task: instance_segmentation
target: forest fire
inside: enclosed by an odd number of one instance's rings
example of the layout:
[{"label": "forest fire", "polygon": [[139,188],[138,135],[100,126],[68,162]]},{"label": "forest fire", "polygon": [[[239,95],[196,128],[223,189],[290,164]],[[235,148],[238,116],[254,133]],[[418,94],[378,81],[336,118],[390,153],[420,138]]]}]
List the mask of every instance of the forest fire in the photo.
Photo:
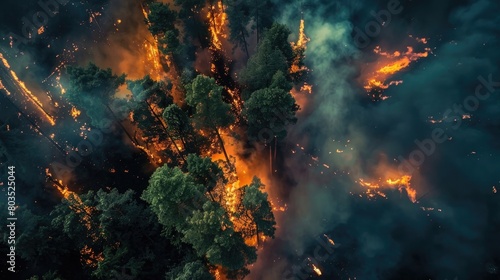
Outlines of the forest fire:
[{"label": "forest fire", "polygon": [[[364,87],[367,91],[388,89],[392,85],[398,85],[404,82],[401,80],[396,80],[388,81],[392,76],[408,67],[414,62],[422,58],[428,57],[432,50],[426,46],[422,52],[415,52],[413,47],[407,46],[407,50],[402,52],[398,51],[391,53],[382,50],[381,46],[376,46],[373,52],[380,57],[376,62],[367,66],[364,70],[367,74]],[[416,40],[423,44],[427,44],[427,38]]]},{"label": "forest fire", "polygon": [[306,36],[305,31],[305,20],[301,18],[300,23],[298,37],[297,42],[293,42],[291,43],[293,51],[295,52],[295,58],[290,69],[291,74],[292,73],[297,73],[308,70],[306,66],[301,64],[303,60],[304,56],[304,53],[307,47],[307,43],[311,40]]},{"label": "forest fire", "polygon": [[70,112],[72,117],[76,120],[77,117],[80,116],[81,113],[82,112],[75,107],[72,107],[71,112]]},{"label": "forest fire", "polygon": [[411,175],[404,175],[396,179],[395,177],[384,179],[379,179],[378,181],[374,181],[368,182],[362,179],[358,181],[360,185],[367,188],[366,194],[370,197],[374,197],[376,195],[382,196],[382,197],[386,198],[386,195],[381,191],[384,189],[388,189],[397,188],[401,193],[404,188],[406,192],[409,199],[414,203],[416,202],[416,198],[417,194],[416,190],[411,187]]},{"label": "forest fire", "polygon": [[224,10],[223,1],[217,1],[216,5],[211,4],[208,9],[207,18],[210,23],[209,31],[210,30],[212,46],[217,50],[221,51],[223,48],[222,39],[226,39],[227,37],[226,33],[225,28],[227,17],[227,15]]},{"label": "forest fire", "polygon": [[53,126],[55,125],[55,119],[45,110],[43,105],[40,101],[27,87],[23,81],[19,79],[16,73],[11,69],[9,64],[6,58],[0,52],[0,58],[2,61],[4,66],[10,74],[10,77],[12,82],[26,99],[33,103],[40,112],[43,118],[47,121]]},{"label": "forest fire", "polygon": [[[220,0],[204,1],[160,0],[76,1],[66,6],[59,1],[6,2],[6,15],[0,20],[4,36],[0,41],[0,164],[15,166],[16,174],[5,176],[17,186],[15,212],[23,219],[16,226],[16,249],[32,248],[16,255],[16,274],[23,279],[215,279],[219,280],[302,279],[371,279],[377,276],[399,279],[443,279],[457,274],[469,279],[495,278],[498,272],[495,218],[499,179],[493,163],[500,161],[499,147],[490,143],[495,137],[497,98],[485,96],[498,90],[498,37],[493,27],[498,20],[499,1],[485,0],[478,4],[448,0],[432,8],[418,3],[397,3],[337,1]],[[456,104],[462,104],[463,111],[437,116]],[[484,103],[469,111],[476,99]],[[468,271],[464,263],[478,264]]]}]

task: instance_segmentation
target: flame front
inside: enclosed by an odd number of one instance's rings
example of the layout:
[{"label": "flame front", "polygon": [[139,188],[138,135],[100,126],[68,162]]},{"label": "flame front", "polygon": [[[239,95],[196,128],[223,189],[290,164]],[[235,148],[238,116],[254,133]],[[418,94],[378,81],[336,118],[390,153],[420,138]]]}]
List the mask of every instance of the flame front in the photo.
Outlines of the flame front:
[{"label": "flame front", "polygon": [[[421,58],[428,57],[431,52],[431,49],[427,47],[421,52],[415,52],[414,48],[408,45],[405,52],[395,51],[391,53],[383,51],[380,46],[376,46],[373,51],[380,57],[376,63],[365,66],[365,72],[369,72],[366,78],[364,87],[367,91],[387,89],[392,85],[398,85],[404,82],[401,80],[396,80],[388,81],[392,76],[410,66],[414,62]],[[422,44],[427,44],[427,38],[417,38],[416,41]]]},{"label": "flame front", "polygon": [[0,52],[0,59],[7,70],[10,74],[11,80],[17,87],[22,94],[37,107],[42,117],[46,120],[53,126],[55,125],[55,119],[45,110],[43,105],[39,99],[29,90],[23,81],[19,79],[17,75],[11,68],[6,58]]},{"label": "flame front", "polygon": [[404,175],[400,177],[393,177],[385,179],[381,179],[377,181],[368,182],[363,179],[359,179],[358,183],[362,186],[367,188],[366,194],[370,197],[373,197],[377,195],[386,198],[386,195],[380,190],[384,189],[398,188],[401,193],[404,188],[406,192],[409,199],[414,203],[417,201],[417,194],[416,190],[412,188],[410,182],[412,177],[409,175]]}]

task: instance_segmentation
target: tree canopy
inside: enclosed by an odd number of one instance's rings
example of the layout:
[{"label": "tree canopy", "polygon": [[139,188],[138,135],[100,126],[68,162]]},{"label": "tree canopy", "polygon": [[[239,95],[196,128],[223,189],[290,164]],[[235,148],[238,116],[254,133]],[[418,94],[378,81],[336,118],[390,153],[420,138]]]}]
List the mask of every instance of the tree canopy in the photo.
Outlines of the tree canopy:
[{"label": "tree canopy", "polygon": [[272,87],[255,91],[245,103],[243,113],[247,119],[248,123],[248,134],[255,139],[263,139],[268,141],[275,137],[281,140],[287,136],[286,125],[296,123],[297,119],[295,114],[299,107],[290,93],[280,88]]},{"label": "tree canopy", "polygon": [[69,85],[65,94],[68,101],[78,108],[83,109],[90,118],[93,125],[100,127],[103,125],[102,121],[107,118],[110,118],[110,107],[118,88],[125,83],[125,75],[115,75],[110,68],[106,69],[101,69],[92,63],[88,63],[87,67],[69,66],[67,69],[69,80]]}]

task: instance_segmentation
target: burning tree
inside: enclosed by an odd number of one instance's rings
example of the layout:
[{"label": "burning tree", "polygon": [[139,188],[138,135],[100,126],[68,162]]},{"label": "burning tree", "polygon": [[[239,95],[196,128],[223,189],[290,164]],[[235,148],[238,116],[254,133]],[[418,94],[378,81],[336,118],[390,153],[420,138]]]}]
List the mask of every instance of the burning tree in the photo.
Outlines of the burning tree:
[{"label": "burning tree", "polygon": [[105,70],[98,67],[94,63],[89,63],[87,67],[70,66],[67,70],[69,77],[69,84],[65,95],[69,102],[79,108],[83,109],[91,120],[91,124],[99,128],[105,127],[110,124],[105,121],[112,117],[120,126],[122,130],[134,144],[138,144],[121,123],[122,120],[113,112],[112,105],[116,100],[115,95],[119,87],[125,83],[125,75],[118,76],[113,74],[110,68]]},{"label": "burning tree", "polygon": [[171,136],[175,140],[180,140],[183,146],[186,153],[194,153],[199,154],[207,149],[207,139],[202,136],[194,129],[190,119],[187,114],[180,107],[175,104],[171,104],[164,110],[163,114],[163,118],[167,125],[167,130]]},{"label": "burning tree", "polygon": [[52,223],[56,228],[61,228],[67,237],[72,241],[73,247],[79,249],[83,257],[82,261],[91,269],[91,275],[98,279],[109,279],[114,277],[116,272],[126,268],[132,276],[137,278],[158,277],[164,273],[163,267],[167,265],[168,251],[163,249],[169,246],[166,239],[162,238],[160,234],[161,228],[153,213],[135,200],[133,191],[129,190],[124,193],[119,193],[115,188],[108,192],[100,190],[96,192],[90,191],[86,194],[80,196],[81,200],[74,197],[63,201],[52,213]]},{"label": "burning tree", "polygon": [[250,15],[250,7],[246,0],[233,0],[231,1],[226,1],[227,8],[226,11],[228,16],[230,33],[230,38],[233,43],[237,46],[241,46],[245,52],[248,59],[250,56],[248,48],[247,38],[249,35],[247,28],[251,18]]},{"label": "burning tree", "polygon": [[232,165],[224,145],[223,140],[218,129],[226,128],[233,123],[234,117],[231,111],[231,106],[222,100],[222,87],[217,85],[214,79],[199,74],[187,87],[186,100],[188,105],[196,109],[193,118],[193,119],[196,126],[206,132],[217,137],[218,141],[226,159],[228,165],[231,169]]},{"label": "burning tree", "polygon": [[[237,271],[245,271],[245,266],[256,261],[255,248],[246,245],[241,233],[237,232],[227,210],[217,201],[209,200],[206,196],[207,188],[216,184],[212,180],[210,171],[214,171],[217,175],[216,180],[223,180],[223,175],[220,169],[209,159],[202,159],[193,155],[188,158],[188,165],[189,173],[183,173],[178,167],[172,168],[165,166],[158,168],[151,178],[148,188],[144,191],[142,198],[148,203],[167,233],[180,233],[179,240],[191,245],[199,258],[205,258],[211,266],[222,266],[228,271],[238,274]],[[207,186],[199,183],[204,182]]]},{"label": "burning tree", "polygon": [[149,5],[150,12],[148,16],[146,21],[147,21],[149,30],[154,37],[158,39],[161,51],[166,54],[177,54],[180,43],[178,38],[179,34],[179,30],[175,26],[175,22],[177,19],[177,14],[175,11],[171,10],[168,4],[156,3],[156,2]]},{"label": "burning tree", "polygon": [[246,237],[256,237],[257,245],[260,244],[259,234],[269,237],[274,238],[275,226],[276,224],[271,205],[269,202],[267,193],[263,192],[263,185],[258,177],[254,177],[251,184],[245,186],[240,190],[243,194],[241,195],[242,199],[238,207],[237,214],[245,228],[243,232],[245,233]]},{"label": "burning tree", "polygon": [[[161,117],[161,114],[166,107],[173,104],[173,99],[169,92],[171,89],[171,84],[167,84],[163,82],[157,82],[152,80],[149,76],[145,76],[143,79],[132,81],[127,81],[128,88],[132,93],[132,109],[134,122],[142,132],[142,136],[150,142],[157,144],[167,142],[175,149],[179,158],[184,159],[184,156]],[[169,154],[168,149],[159,149],[164,153]]]},{"label": "burning tree", "polygon": [[[227,181],[221,168],[209,158],[203,158],[198,156],[194,154],[190,154],[187,159],[187,169],[190,175],[194,178],[195,182],[204,186],[211,197],[212,201],[216,200],[212,192],[216,187],[218,185],[224,185]],[[222,202],[219,198],[218,203]],[[218,197],[222,196],[219,193]]]}]

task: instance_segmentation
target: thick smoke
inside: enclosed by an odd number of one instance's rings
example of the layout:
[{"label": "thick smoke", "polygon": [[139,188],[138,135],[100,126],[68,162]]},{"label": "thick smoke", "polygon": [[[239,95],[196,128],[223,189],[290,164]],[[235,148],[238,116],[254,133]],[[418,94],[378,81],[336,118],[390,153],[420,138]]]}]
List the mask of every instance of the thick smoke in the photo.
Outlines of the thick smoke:
[{"label": "thick smoke", "polygon": [[[315,276],[310,264],[315,263],[323,271],[322,279],[452,279],[497,279],[500,262],[497,238],[499,233],[498,196],[493,189],[500,184],[498,169],[500,153],[497,142],[499,119],[499,55],[497,50],[499,29],[498,1],[480,1],[400,2],[404,10],[384,26],[367,47],[357,48],[353,39],[355,27],[362,29],[373,19],[369,12],[386,9],[388,1],[347,3],[343,1],[305,1],[288,4],[281,19],[290,26],[297,26],[301,10],[306,23],[306,33],[312,39],[306,52],[307,65],[312,69],[313,93],[305,114],[291,133],[291,145],[298,143],[306,148],[304,153],[290,154],[287,160],[288,174],[295,174],[296,185],[290,192],[288,198],[289,207],[271,250],[263,253],[266,268],[253,271],[251,279],[277,279],[276,275],[290,279],[305,279],[308,275]],[[415,63],[396,76],[404,83],[385,90],[390,99],[378,102],[371,102],[358,79],[364,64],[375,59],[372,51],[377,44],[391,51],[407,49],[409,35],[428,38],[433,54]],[[417,203],[410,202],[404,192],[386,191],[387,198],[369,199],[358,195],[364,190],[356,181],[360,178],[377,178],[381,168],[398,168],[402,158],[407,160],[412,151],[420,149],[414,141],[430,139],[435,128],[443,129],[447,138],[443,144],[434,143],[435,149],[412,173],[412,185],[417,191]],[[479,83],[479,75],[487,81],[490,74],[497,89],[470,111],[475,102],[470,101]],[[314,262],[314,251],[324,234],[332,238],[336,244],[328,259]],[[321,165],[307,166],[309,154],[331,167],[327,170]],[[294,273],[287,273],[304,263],[309,264]],[[464,112],[454,111],[454,104],[462,105]],[[443,122],[429,123],[430,117]],[[487,95],[487,87],[483,85],[482,94]],[[421,208],[435,208],[426,212]]]}]

